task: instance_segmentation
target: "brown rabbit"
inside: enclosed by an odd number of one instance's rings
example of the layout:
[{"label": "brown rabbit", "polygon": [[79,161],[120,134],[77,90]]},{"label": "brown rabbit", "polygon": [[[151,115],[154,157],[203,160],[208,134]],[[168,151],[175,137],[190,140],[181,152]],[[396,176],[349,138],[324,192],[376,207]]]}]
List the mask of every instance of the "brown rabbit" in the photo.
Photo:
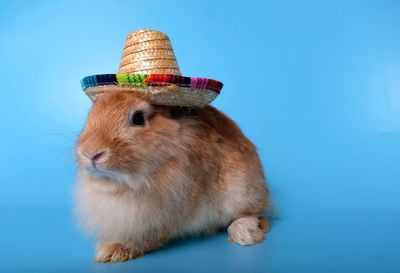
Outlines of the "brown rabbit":
[{"label": "brown rabbit", "polygon": [[194,235],[210,233],[222,228],[227,228],[230,241],[243,245],[251,245],[263,241],[264,234],[268,229],[268,223],[263,216],[268,207],[268,192],[265,182],[263,172],[255,147],[243,134],[233,121],[211,106],[193,109],[152,105],[145,100],[126,92],[117,92],[102,95],[94,104],[88,116],[87,123],[77,143],[78,170],[76,188],[76,212],[82,226],[88,233],[94,235],[97,243],[96,262],[116,262],[128,260],[159,248],[169,240],[187,235]]}]

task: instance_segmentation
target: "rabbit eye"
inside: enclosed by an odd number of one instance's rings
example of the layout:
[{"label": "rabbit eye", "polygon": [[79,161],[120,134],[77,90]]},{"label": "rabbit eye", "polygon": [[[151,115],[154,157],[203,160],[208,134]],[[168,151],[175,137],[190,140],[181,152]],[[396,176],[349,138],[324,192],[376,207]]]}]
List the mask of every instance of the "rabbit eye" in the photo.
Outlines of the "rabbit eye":
[{"label": "rabbit eye", "polygon": [[143,126],[145,125],[145,121],[143,111],[136,111],[132,116],[132,117],[130,122],[132,126]]}]

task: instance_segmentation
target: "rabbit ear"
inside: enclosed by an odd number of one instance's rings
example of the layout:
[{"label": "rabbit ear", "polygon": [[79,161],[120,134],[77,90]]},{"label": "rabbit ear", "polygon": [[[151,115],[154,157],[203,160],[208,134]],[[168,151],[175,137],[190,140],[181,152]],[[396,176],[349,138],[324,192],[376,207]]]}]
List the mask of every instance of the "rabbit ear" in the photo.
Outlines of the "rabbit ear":
[{"label": "rabbit ear", "polygon": [[184,116],[188,116],[194,114],[194,109],[190,107],[181,107],[177,106],[179,107],[170,107],[169,110],[169,116],[174,119]]}]

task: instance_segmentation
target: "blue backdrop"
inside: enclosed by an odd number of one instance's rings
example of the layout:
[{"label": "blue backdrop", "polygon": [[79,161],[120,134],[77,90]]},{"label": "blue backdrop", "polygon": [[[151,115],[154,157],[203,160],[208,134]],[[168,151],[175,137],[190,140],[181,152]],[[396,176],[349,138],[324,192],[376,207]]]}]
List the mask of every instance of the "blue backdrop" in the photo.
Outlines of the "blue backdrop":
[{"label": "blue backdrop", "polygon": [[[166,271],[177,272],[400,272],[400,2],[390,1],[159,1],[0,1],[0,10],[1,154],[0,159],[1,177],[0,204],[1,213],[0,241],[0,272],[119,272],[123,271],[148,272]],[[116,72],[126,35],[137,28],[149,28],[164,31],[170,36],[182,71],[186,75],[210,77],[221,80],[225,85],[221,95],[213,104],[233,118],[259,149],[279,216],[265,242],[254,247],[244,247],[228,244],[224,234],[177,243],[137,260],[122,264],[94,264],[91,259],[93,254],[92,243],[75,229],[71,214],[71,192],[75,169],[73,147],[91,103],[81,90],[79,80],[86,75]]]}]

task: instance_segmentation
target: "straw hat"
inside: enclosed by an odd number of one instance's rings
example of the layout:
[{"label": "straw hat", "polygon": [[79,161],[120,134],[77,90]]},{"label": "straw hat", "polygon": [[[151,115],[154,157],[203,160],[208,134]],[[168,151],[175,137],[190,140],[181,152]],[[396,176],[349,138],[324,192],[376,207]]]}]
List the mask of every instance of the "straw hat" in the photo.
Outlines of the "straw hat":
[{"label": "straw hat", "polygon": [[202,107],[207,105],[216,98],[223,86],[221,82],[212,79],[187,77],[182,76],[179,68],[168,36],[161,32],[152,30],[137,30],[128,35],[123,52],[118,73],[87,76],[81,82],[83,89],[93,102],[98,96],[104,93],[111,92],[124,91],[131,92],[148,100],[153,103],[158,105],[177,106]]}]

